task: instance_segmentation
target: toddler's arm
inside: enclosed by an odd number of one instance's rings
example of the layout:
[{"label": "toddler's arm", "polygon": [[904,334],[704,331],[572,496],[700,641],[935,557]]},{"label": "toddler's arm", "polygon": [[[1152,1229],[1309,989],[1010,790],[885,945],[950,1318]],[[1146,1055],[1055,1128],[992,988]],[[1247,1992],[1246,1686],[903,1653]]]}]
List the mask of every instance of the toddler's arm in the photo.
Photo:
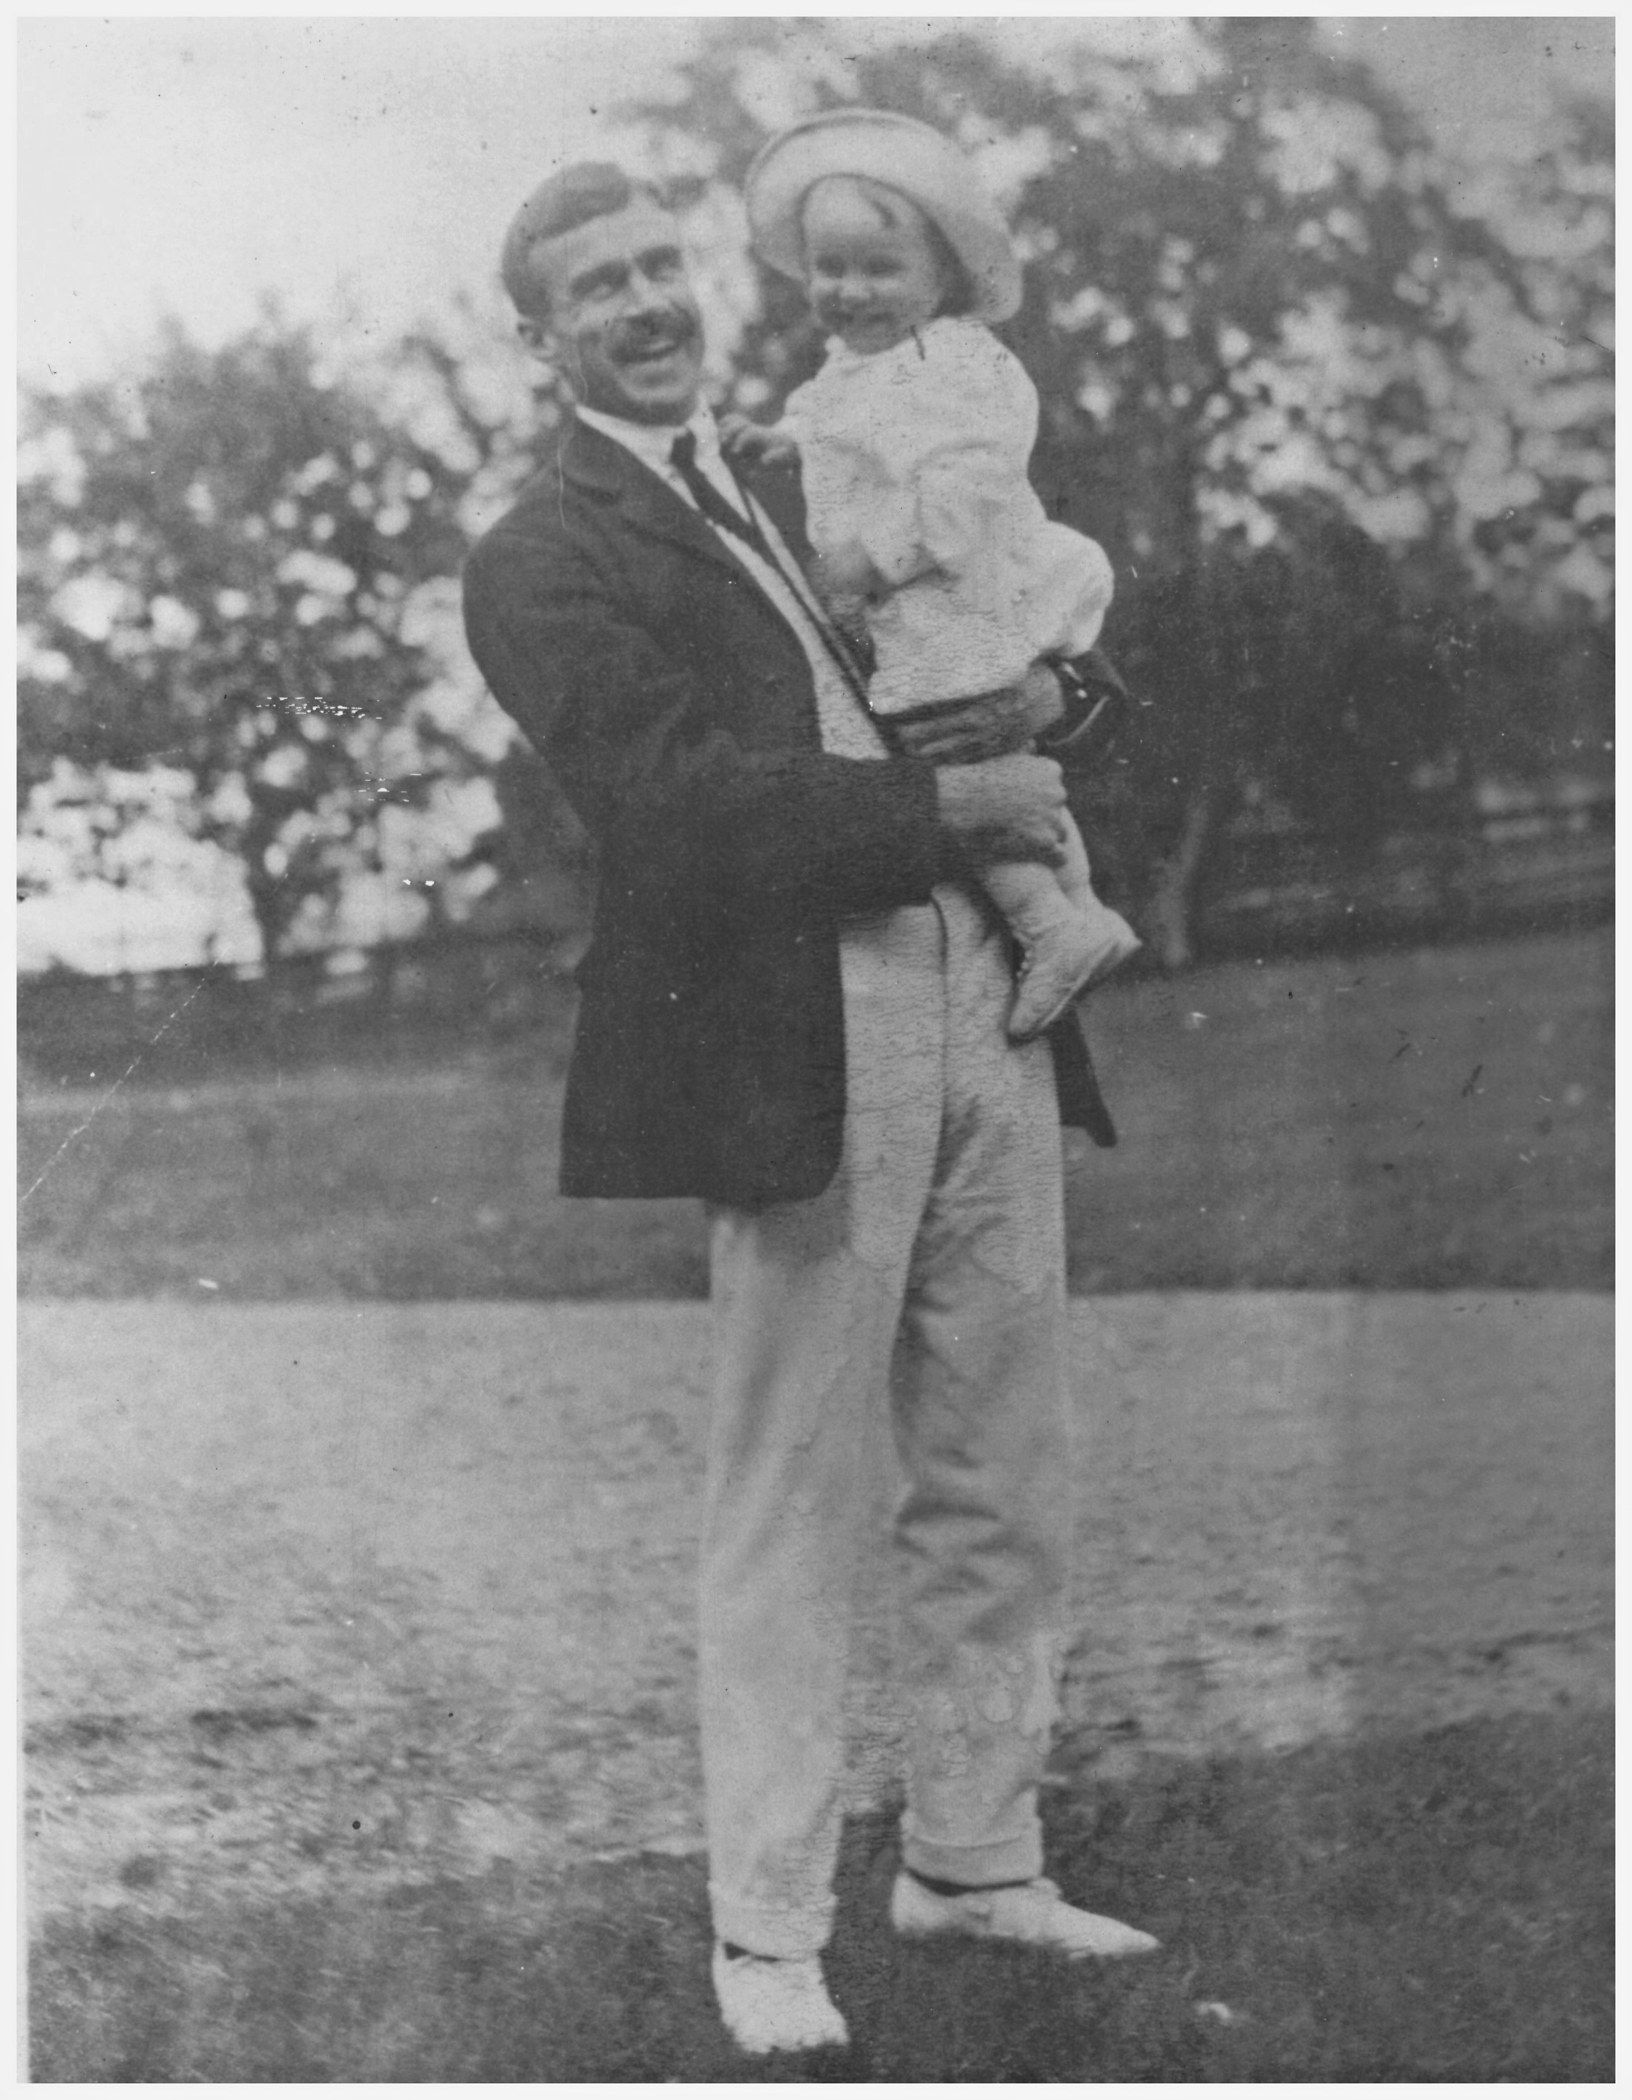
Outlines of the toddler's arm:
[{"label": "toddler's arm", "polygon": [[[958,358],[949,371],[931,367],[915,385],[901,387],[881,406],[870,438],[879,464],[880,485],[864,516],[854,521],[856,540],[888,590],[935,572],[959,580],[980,570],[1002,518],[1026,483],[1027,463],[1036,431],[1025,399],[1014,394],[1009,373],[982,355]],[[1029,385],[1017,364],[1012,367],[1021,387]]]},{"label": "toddler's arm", "polygon": [[988,541],[988,518],[1006,501],[1009,470],[1005,462],[994,474],[992,448],[977,439],[967,444],[937,445],[894,486],[871,490],[865,509],[855,508],[841,522],[831,521],[820,551],[819,579],[824,592],[848,601],[878,600],[920,578],[937,574],[959,579],[979,567],[979,557]]}]

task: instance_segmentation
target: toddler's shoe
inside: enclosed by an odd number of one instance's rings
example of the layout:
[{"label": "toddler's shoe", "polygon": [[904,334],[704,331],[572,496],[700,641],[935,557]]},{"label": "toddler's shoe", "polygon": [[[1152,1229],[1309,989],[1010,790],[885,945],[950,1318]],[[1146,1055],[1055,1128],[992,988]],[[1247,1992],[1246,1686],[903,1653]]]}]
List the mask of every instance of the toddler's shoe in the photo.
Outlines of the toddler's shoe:
[{"label": "toddler's shoe", "polygon": [[743,2052],[754,2055],[848,2045],[848,2033],[845,2021],[828,1994],[818,1957],[776,1959],[728,1951],[717,1943],[713,1953],[712,1979],[724,2024]]},{"label": "toddler's shoe", "polygon": [[952,1895],[941,1895],[904,1870],[896,1878],[891,1901],[891,1923],[904,1937],[925,1938],[943,1934],[1030,1946],[1071,1960],[1127,1958],[1157,1952],[1160,1943],[1148,1933],[1065,1903],[1056,1884],[1047,1878],[995,1888],[975,1888]]},{"label": "toddler's shoe", "polygon": [[1125,920],[1107,906],[1097,904],[1085,915],[1064,919],[1027,949],[1006,1031],[1011,1041],[1026,1042],[1045,1032],[1079,996],[1136,953],[1142,943]]}]

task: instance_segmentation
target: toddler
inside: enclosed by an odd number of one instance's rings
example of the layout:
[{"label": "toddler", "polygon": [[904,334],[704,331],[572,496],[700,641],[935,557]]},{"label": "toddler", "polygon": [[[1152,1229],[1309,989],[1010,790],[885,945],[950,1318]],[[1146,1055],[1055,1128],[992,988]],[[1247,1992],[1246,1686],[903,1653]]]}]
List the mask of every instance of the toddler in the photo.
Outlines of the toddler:
[{"label": "toddler", "polygon": [[[868,701],[882,720],[922,719],[973,696],[1019,685],[1036,657],[1078,655],[1094,644],[1113,592],[1111,567],[1098,544],[1048,519],[1026,475],[1039,417],[1036,392],[1021,366],[987,327],[1019,305],[1019,267],[1005,228],[958,149],[931,129],[890,113],[848,109],[798,125],[767,145],[747,177],[747,204],[757,250],[777,270],[799,277],[830,339],[822,371],[792,394],[777,432],[737,433],[737,445],[772,458],[798,456],[820,583],[840,624],[864,623],[876,656]],[[1082,837],[1068,817],[1067,861],[1059,870],[1024,861],[986,866],[980,879],[1023,945],[1024,961],[1007,1032],[1019,1042],[1043,1033],[1079,994],[1138,949],[1131,927],[1095,896]]]}]

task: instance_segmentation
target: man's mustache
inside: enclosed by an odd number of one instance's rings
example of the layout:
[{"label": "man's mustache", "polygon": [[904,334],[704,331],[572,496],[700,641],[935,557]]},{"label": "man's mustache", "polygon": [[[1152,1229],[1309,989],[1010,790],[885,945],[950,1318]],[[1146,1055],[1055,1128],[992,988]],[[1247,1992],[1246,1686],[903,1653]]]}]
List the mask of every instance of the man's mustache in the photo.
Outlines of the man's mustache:
[{"label": "man's mustache", "polygon": [[656,347],[678,348],[688,345],[697,336],[698,327],[694,317],[677,310],[670,315],[627,324],[618,331],[612,345],[613,355],[640,355]]}]

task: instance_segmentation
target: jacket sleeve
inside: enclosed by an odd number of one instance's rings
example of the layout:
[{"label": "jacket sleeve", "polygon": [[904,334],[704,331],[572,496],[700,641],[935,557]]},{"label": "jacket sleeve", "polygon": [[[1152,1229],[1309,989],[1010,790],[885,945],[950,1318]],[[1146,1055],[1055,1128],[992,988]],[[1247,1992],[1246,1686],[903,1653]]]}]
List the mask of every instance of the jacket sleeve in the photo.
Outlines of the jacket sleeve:
[{"label": "jacket sleeve", "polygon": [[926,900],[945,860],[932,767],[915,759],[852,760],[804,750],[750,751],[713,719],[700,677],[632,616],[619,577],[606,571],[592,546],[502,527],[474,551],[464,577],[465,626],[473,655],[497,700],[549,763],[575,810],[630,889],[742,899],[753,909],[769,904],[811,921],[832,920]]},{"label": "jacket sleeve", "polygon": [[1056,662],[1065,703],[1064,719],[1037,739],[1039,751],[1058,760],[1068,770],[1093,767],[1103,758],[1120,733],[1135,705],[1113,661],[1097,646],[1086,652]]}]

